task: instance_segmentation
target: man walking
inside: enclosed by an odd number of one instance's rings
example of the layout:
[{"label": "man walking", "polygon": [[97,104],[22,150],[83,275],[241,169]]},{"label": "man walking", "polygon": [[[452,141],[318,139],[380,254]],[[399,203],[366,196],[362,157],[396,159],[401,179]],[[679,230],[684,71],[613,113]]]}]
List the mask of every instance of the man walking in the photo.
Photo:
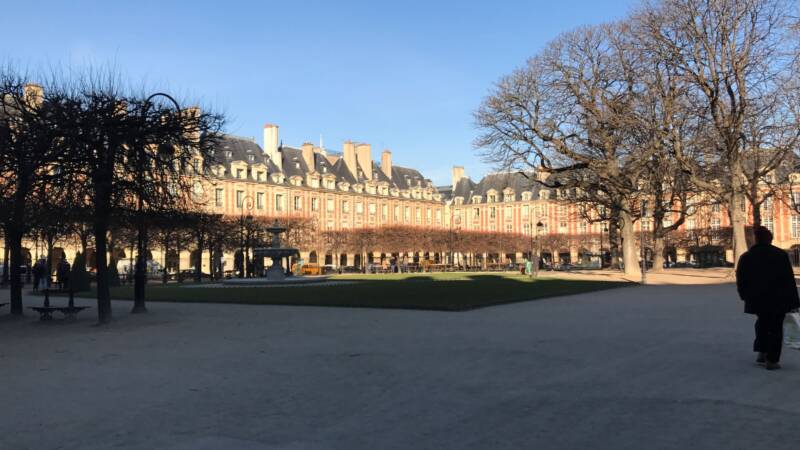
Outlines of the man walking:
[{"label": "man walking", "polygon": [[745,303],[745,313],[756,315],[754,351],[758,353],[757,363],[766,365],[767,370],[778,370],[783,338],[783,321],[786,313],[800,307],[800,302],[795,282],[793,270],[787,253],[771,244],[774,235],[766,228],[759,226],[754,231],[755,245],[740,257],[736,271],[737,288],[741,298]]}]

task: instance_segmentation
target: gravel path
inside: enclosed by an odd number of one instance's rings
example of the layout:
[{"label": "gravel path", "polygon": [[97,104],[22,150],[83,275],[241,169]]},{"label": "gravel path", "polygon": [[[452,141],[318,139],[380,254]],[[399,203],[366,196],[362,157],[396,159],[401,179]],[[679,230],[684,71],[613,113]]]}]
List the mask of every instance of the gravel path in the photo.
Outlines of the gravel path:
[{"label": "gravel path", "polygon": [[38,323],[31,314],[21,321],[0,316],[0,406],[0,449],[94,448],[189,449],[249,448],[292,449],[479,449],[502,448],[571,449],[783,449],[796,448],[796,428],[800,420],[800,352],[786,349],[782,371],[768,372],[756,366],[751,351],[752,319],[744,315],[732,284],[635,287],[457,313],[368,309],[154,303],[146,315],[129,315],[130,302],[114,302],[115,322],[105,327],[94,326],[94,308],[76,323]]}]

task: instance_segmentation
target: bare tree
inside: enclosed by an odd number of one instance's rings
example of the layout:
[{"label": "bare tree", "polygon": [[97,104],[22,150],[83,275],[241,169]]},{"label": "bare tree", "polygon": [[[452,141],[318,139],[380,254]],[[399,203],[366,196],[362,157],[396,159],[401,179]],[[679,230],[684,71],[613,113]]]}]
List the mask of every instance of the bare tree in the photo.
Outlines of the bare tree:
[{"label": "bare tree", "polygon": [[636,72],[635,62],[625,41],[617,38],[621,31],[618,25],[592,26],[566,33],[550,43],[543,52],[529,60],[526,66],[501,79],[475,115],[477,123],[484,133],[476,140],[476,146],[485,149],[486,160],[499,161],[508,168],[543,168],[552,173],[566,175],[542,180],[553,188],[567,188],[567,192],[591,203],[605,205],[618,221],[622,242],[625,271],[630,275],[638,273],[637,256],[633,226],[642,193],[641,176],[646,169],[643,162],[649,159],[641,147],[631,145],[631,109],[635,106]]},{"label": "bare tree", "polygon": [[[635,16],[635,24],[645,48],[677,73],[686,87],[687,111],[705,125],[705,139],[698,153],[684,153],[681,148],[675,149],[675,155],[696,186],[714,196],[726,199],[732,227],[735,260],[747,249],[745,231],[745,196],[785,153],[794,149],[797,143],[797,117],[785,103],[786,98],[797,98],[792,92],[796,87],[796,64],[798,40],[789,38],[794,2],[781,0],[664,0],[647,6]],[[770,156],[761,158],[760,149],[768,150]]]}]

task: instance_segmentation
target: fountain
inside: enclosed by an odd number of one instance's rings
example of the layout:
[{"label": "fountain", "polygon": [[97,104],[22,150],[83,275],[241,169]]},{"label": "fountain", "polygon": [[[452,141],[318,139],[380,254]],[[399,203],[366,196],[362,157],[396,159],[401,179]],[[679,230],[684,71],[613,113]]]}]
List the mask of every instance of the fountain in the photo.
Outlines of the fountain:
[{"label": "fountain", "polygon": [[270,247],[258,248],[253,249],[254,258],[271,258],[273,264],[266,270],[266,279],[269,281],[284,281],[286,276],[281,265],[282,258],[294,256],[299,254],[297,248],[281,247],[280,234],[286,231],[286,228],[279,226],[277,219],[272,226],[265,229],[272,235]]},{"label": "fountain", "polygon": [[326,281],[328,276],[297,276],[287,277],[281,264],[283,258],[300,255],[298,249],[294,248],[281,246],[280,234],[288,230],[284,227],[281,227],[276,219],[272,226],[265,228],[267,232],[272,235],[269,247],[253,248],[253,260],[267,258],[271,258],[272,264],[267,268],[265,276],[253,278],[234,278],[222,281],[224,285],[271,285],[304,284]]}]

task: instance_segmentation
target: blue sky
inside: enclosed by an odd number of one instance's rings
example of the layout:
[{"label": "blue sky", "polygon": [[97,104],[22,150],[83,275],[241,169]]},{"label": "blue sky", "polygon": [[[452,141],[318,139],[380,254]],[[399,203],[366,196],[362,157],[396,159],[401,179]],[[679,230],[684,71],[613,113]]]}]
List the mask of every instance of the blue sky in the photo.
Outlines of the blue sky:
[{"label": "blue sky", "polygon": [[593,1],[589,0],[448,2],[310,1],[77,1],[7,2],[0,23],[4,37],[0,42],[0,56],[36,71],[54,65],[78,68],[86,64],[113,65],[137,85],[143,82],[153,90],[167,90],[227,113],[229,133],[255,137],[260,144],[263,123],[277,123],[284,143],[297,146],[308,140],[317,144],[322,134],[326,148],[340,150],[344,139],[371,143],[375,160],[383,148],[392,149],[394,164],[418,168],[438,184],[449,184],[451,165],[463,165],[474,180],[492,168],[481,161],[471,143],[477,134],[471,115],[495,80],[519,66],[561,32],[580,25],[617,19],[625,15],[637,0]]}]

